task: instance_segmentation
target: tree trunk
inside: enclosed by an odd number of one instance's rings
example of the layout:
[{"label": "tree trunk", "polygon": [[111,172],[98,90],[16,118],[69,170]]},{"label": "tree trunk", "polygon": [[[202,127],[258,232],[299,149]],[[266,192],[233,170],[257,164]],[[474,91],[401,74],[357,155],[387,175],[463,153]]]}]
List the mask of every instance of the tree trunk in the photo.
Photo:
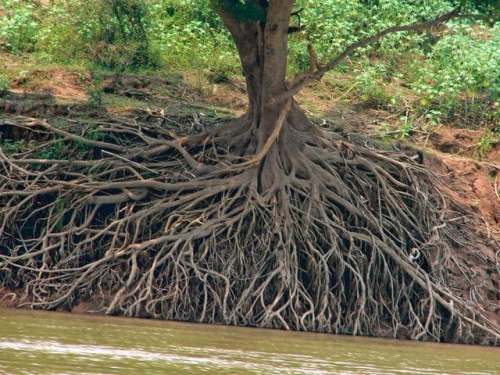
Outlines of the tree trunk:
[{"label": "tree trunk", "polygon": [[[288,165],[289,155],[302,147],[307,138],[307,133],[314,133],[314,128],[296,101],[276,103],[274,99],[286,91],[286,79],[288,44],[288,30],[294,1],[286,0],[277,0],[269,3],[267,10],[267,18],[265,22],[255,22],[251,21],[239,22],[220,7],[215,7],[218,13],[231,33],[237,48],[246,80],[248,96],[248,110],[245,116],[247,124],[251,124],[250,146],[246,153],[257,153],[262,150],[275,130],[281,113],[287,111],[286,117],[281,125],[278,137],[267,154],[260,163],[259,178],[260,191],[265,191],[274,184],[276,176],[274,165],[279,159],[279,164],[285,169],[292,168]],[[286,109],[287,105],[291,107]]]}]

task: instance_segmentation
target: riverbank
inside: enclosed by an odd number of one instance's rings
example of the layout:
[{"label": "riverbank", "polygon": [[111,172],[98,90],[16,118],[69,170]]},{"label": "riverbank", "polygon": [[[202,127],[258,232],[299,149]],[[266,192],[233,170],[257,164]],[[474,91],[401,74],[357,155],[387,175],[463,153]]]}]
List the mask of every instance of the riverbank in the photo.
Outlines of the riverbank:
[{"label": "riverbank", "polygon": [[[12,78],[0,97],[0,112],[3,117],[12,116],[44,117],[48,119],[74,116],[83,119],[104,119],[112,116],[130,118],[137,116],[154,116],[162,114],[173,119],[168,126],[183,133],[195,133],[243,114],[246,109],[246,97],[243,78],[236,77],[224,83],[205,82],[200,86],[195,74],[182,75],[165,72],[135,74],[104,73],[99,76],[99,83],[95,82],[92,72],[68,67],[33,68],[29,65],[17,64],[13,58],[0,52],[0,61],[10,68]],[[440,123],[426,131],[422,129],[405,130],[401,129],[400,107],[395,113],[392,109],[371,100],[365,100],[342,91],[342,87],[348,84],[332,76],[319,83],[313,83],[298,96],[298,100],[310,116],[325,129],[356,137],[365,136],[392,147],[404,149],[413,147],[435,160],[432,164],[436,172],[448,175],[452,190],[456,191],[456,196],[463,204],[482,216],[491,228],[492,235],[500,230],[499,166],[500,162],[500,139],[487,127],[466,128],[452,122]],[[4,141],[23,142],[21,134],[15,135],[9,134],[6,125],[2,129]],[[335,99],[336,95],[344,96],[343,100]]]},{"label": "riverbank", "polygon": [[[158,123],[177,134],[191,134],[222,125],[229,119],[242,114],[246,108],[243,82],[241,78],[235,78],[224,83],[209,83],[199,87],[189,74],[183,76],[157,73],[141,74],[101,74],[98,79],[89,72],[60,67],[22,70],[17,78],[10,81],[0,100],[2,148],[8,152],[17,153],[34,148],[45,136],[44,129],[22,130],[8,124],[8,119],[19,117],[41,119],[60,128],[85,129],[85,124],[116,124],[122,122]],[[423,165],[442,175],[446,191],[453,197],[456,204],[482,220],[474,221],[481,224],[474,228],[483,235],[484,242],[473,249],[457,246],[452,254],[465,269],[472,270],[473,279],[467,281],[459,269],[453,270],[453,288],[458,295],[469,296],[472,291],[479,306],[490,319],[500,322],[498,258],[498,250],[491,239],[500,237],[500,200],[499,196],[500,144],[493,139],[484,147],[489,130],[456,128],[451,124],[438,124],[432,131],[414,130],[401,130],[401,116],[379,103],[355,96],[346,101],[336,99],[344,94],[331,88],[340,86],[333,76],[323,82],[311,85],[297,99],[314,120],[326,130],[338,132],[354,140],[366,137],[393,149],[406,150],[411,156],[420,158]],[[94,299],[74,300],[73,305],[63,305],[60,309],[79,313],[92,312],[104,313],[103,306],[114,298],[105,290]],[[25,302],[30,300],[29,294],[23,294],[22,280],[18,280],[18,299],[12,300],[9,296],[3,300],[3,304],[16,306],[20,297]],[[48,159],[59,159],[60,144],[56,143],[39,156]],[[83,159],[89,149],[79,144],[70,156],[74,160]],[[397,336],[403,338],[407,336],[402,328]],[[12,61],[13,69],[20,69]],[[489,268],[484,268],[485,261]]]}]

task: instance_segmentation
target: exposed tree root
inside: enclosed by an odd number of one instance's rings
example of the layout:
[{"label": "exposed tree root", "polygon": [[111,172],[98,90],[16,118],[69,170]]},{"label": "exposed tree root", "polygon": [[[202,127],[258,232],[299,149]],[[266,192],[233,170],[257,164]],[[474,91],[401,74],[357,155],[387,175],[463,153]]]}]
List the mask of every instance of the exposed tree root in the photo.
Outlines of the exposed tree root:
[{"label": "exposed tree root", "polygon": [[[463,215],[451,209],[438,188],[436,178],[406,155],[375,150],[317,130],[302,134],[288,117],[286,107],[277,124],[275,137],[260,150],[253,142],[251,122],[244,118],[201,135],[178,137],[162,126],[120,120],[96,125],[102,140],[93,140],[85,135],[89,128],[64,129],[32,118],[7,118],[0,126],[32,129],[49,134],[39,148],[9,156],[0,148],[0,282],[5,288],[23,290],[19,305],[47,309],[70,308],[81,301],[99,300],[105,313],[168,319],[353,334],[405,336],[422,340],[499,344],[500,330],[484,316],[473,299],[478,287],[472,282],[462,296],[449,289],[458,269],[467,273],[453,254],[453,247],[472,245],[461,242],[472,232]],[[62,137],[68,155],[78,143],[89,148],[85,160],[46,160],[37,155],[57,137]],[[304,141],[302,147],[291,147],[299,135]],[[483,257],[484,266],[499,271]]]}]

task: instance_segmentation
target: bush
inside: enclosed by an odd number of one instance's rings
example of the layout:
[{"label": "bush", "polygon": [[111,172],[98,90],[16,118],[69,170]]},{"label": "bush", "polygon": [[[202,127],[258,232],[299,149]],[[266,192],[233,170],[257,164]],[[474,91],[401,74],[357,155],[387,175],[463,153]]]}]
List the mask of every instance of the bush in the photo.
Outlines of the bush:
[{"label": "bush", "polygon": [[42,59],[57,62],[67,63],[78,62],[90,62],[103,67],[120,71],[148,67],[155,67],[159,65],[159,59],[150,42],[150,37],[148,33],[150,18],[148,3],[144,0],[104,0],[97,2],[90,2],[83,0],[69,0],[67,1],[57,1],[45,9],[44,14],[45,22],[39,33],[37,43],[37,52]]},{"label": "bush", "polygon": [[45,61],[68,63],[91,61],[97,65],[119,71],[144,68],[153,68],[165,64],[180,68],[186,67],[235,72],[239,70],[239,63],[233,43],[218,17],[209,6],[209,2],[198,0],[103,0],[99,3],[82,0],[54,1],[44,12],[45,21],[38,34],[37,45],[38,55]]},{"label": "bush", "polygon": [[177,68],[201,69],[213,72],[227,72],[227,74],[235,73],[241,71],[235,47],[228,32],[223,25],[221,21],[211,8],[208,1],[200,0],[164,0],[155,2],[151,7],[153,12],[151,29],[151,33],[156,36],[151,40],[160,53],[165,63]]},{"label": "bush", "polygon": [[30,2],[15,0],[1,0],[0,5],[0,45],[2,49],[16,53],[21,52],[31,52],[34,48],[37,31],[39,25],[36,19],[34,10],[36,6]]},{"label": "bush", "polygon": [[453,33],[444,36],[435,46],[431,52],[412,65],[408,79],[412,82],[413,91],[421,97],[421,104],[427,104],[427,106],[438,106],[446,117],[462,120],[467,126],[475,123],[478,118],[487,118],[495,115],[498,110],[492,104],[500,99],[500,59],[500,27],[496,26],[490,33],[483,27],[471,28],[467,26],[460,27],[456,26]]},{"label": "bush", "polygon": [[[345,47],[361,38],[366,37],[388,27],[401,24],[423,21],[450,10],[450,4],[443,0],[415,1],[387,0],[372,1],[368,0],[325,0],[320,2],[313,0],[298,0],[297,6],[305,9],[301,13],[301,22],[307,26],[307,33],[302,34],[299,38],[294,38],[295,42],[292,46],[294,56],[302,69],[304,60],[308,62],[307,50],[305,40],[313,41],[319,60],[326,60],[340,53]],[[392,34],[365,49],[385,58],[390,58],[399,55],[403,52],[417,48],[426,43],[426,36],[421,34]]]},{"label": "bush", "polygon": [[[447,118],[470,126],[482,121],[489,123],[500,118],[498,107],[492,104],[499,99],[500,83],[500,26],[491,27],[477,25],[467,20],[457,20],[446,28],[422,33],[402,33],[390,35],[378,42],[365,48],[339,68],[354,73],[356,87],[361,97],[380,98],[384,83],[390,84],[392,79],[396,77],[420,97],[417,117],[424,112],[431,123]],[[411,23],[431,19],[452,9],[452,1],[438,0],[424,1],[376,0],[326,0],[319,3],[312,0],[298,0],[298,6],[305,8],[301,15],[301,23],[306,26],[308,31],[292,37],[291,50],[291,71],[307,70],[309,66],[308,41],[313,43],[320,61],[325,62],[337,55],[348,45],[362,38],[399,23]]]}]

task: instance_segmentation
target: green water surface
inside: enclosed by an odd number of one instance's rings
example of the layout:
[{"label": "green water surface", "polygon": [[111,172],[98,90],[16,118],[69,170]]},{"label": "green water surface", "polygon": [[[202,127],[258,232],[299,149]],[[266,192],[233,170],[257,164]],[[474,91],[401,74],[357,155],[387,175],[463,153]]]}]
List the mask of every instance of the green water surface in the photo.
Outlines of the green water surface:
[{"label": "green water surface", "polygon": [[9,309],[0,309],[0,374],[198,374],[202,373],[211,374],[500,374],[500,348],[420,343],[416,342],[331,335],[181,323],[147,320]]}]

